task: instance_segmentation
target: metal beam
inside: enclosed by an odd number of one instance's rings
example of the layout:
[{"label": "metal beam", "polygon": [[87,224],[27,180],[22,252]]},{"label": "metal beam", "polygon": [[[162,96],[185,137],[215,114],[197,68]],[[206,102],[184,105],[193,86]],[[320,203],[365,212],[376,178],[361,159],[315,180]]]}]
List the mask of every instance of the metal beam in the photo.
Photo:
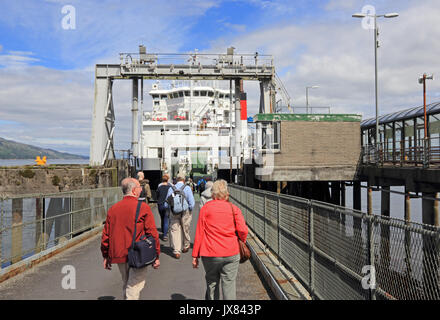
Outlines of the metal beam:
[{"label": "metal beam", "polygon": [[[116,79],[133,79],[132,124],[132,147],[133,155],[137,156],[138,152],[137,117],[138,94],[134,95],[134,90],[137,90],[137,80],[142,79],[171,80],[247,80],[260,81],[262,97],[260,107],[267,113],[272,112],[275,102],[275,88],[274,84],[275,72],[272,56],[252,55],[235,55],[232,50],[228,49],[228,54],[224,55],[208,54],[147,54],[142,51],[137,60],[134,54],[121,54],[121,64],[96,64],[95,69],[95,97],[92,124],[92,131],[90,153],[90,165],[102,165],[107,159],[115,158],[113,140],[115,117],[113,105],[112,86],[112,81]],[[236,120],[237,133],[240,126],[240,114]],[[177,63],[160,63],[162,58]],[[203,64],[199,61],[206,61],[211,60]],[[182,64],[185,60],[190,63]]]}]

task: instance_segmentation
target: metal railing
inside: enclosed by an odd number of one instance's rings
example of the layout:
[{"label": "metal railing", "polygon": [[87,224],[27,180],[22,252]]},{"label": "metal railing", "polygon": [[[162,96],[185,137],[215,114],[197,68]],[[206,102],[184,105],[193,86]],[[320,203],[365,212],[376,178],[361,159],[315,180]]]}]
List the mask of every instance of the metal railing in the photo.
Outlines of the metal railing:
[{"label": "metal railing", "polygon": [[431,138],[426,140],[422,139],[417,140],[415,145],[410,145],[408,139],[404,141],[397,141],[394,146],[392,142],[386,143],[380,143],[376,152],[376,145],[366,145],[362,147],[362,164],[384,164],[402,165],[421,166],[427,167],[440,165],[440,147],[438,138]]},{"label": "metal railing", "polygon": [[305,107],[299,106],[295,106],[291,108],[293,109],[292,113],[306,113],[308,109],[309,110],[309,114],[314,114],[316,113],[321,114],[325,112],[329,114],[331,113],[331,106],[313,106]]},{"label": "metal railing", "polygon": [[106,218],[107,211],[113,204],[122,199],[122,192],[120,187],[115,188],[108,188],[72,191],[49,194],[35,194],[0,198],[0,269],[11,265],[24,259],[69,240],[83,232],[102,225]]},{"label": "metal railing", "polygon": [[403,299],[417,300],[421,299],[432,300],[440,300],[440,228],[396,219],[367,214],[362,212],[321,202],[249,188],[234,185],[230,185],[231,201],[241,209],[248,225],[265,244],[305,287],[314,299],[338,300]]},{"label": "metal railing", "polygon": [[167,65],[173,66],[176,65],[192,65],[195,69],[201,65],[206,65],[227,66],[232,65],[236,66],[259,67],[263,66],[268,67],[272,67],[274,64],[272,55],[254,54],[246,54],[236,53],[229,55],[230,54],[208,53],[201,53],[197,52],[191,53],[147,53],[143,54],[138,52],[136,53],[120,53],[120,61],[122,66],[128,66],[141,63],[144,64]]}]

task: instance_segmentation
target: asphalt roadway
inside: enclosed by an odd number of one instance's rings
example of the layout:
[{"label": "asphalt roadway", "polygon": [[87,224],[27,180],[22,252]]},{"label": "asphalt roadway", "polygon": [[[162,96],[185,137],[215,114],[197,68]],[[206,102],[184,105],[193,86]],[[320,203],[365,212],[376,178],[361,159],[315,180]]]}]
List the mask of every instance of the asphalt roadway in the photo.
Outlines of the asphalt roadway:
[{"label": "asphalt roadway", "polygon": [[[0,284],[0,300],[116,300],[122,300],[122,286],[121,277],[117,265],[113,265],[112,271],[105,270],[102,265],[102,258],[100,250],[100,240],[102,236],[98,235],[50,259],[19,275]],[[192,268],[191,250],[181,255],[180,260],[174,259],[169,243],[161,241],[160,268],[156,270],[149,266],[145,287],[141,294],[140,299],[147,300],[203,300],[206,286],[204,277],[205,273],[201,261],[197,270]],[[273,294],[266,288],[253,264],[249,261],[240,265],[237,280],[237,300],[269,300],[274,299]],[[191,235],[193,242],[199,210],[198,201],[193,212]],[[152,208],[160,235],[160,217],[154,204]]]}]

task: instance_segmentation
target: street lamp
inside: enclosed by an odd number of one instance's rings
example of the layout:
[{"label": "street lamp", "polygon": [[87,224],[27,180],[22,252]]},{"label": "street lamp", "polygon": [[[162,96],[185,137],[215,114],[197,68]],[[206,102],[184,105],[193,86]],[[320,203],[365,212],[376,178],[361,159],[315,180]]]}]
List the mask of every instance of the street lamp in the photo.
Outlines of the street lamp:
[{"label": "street lamp", "polygon": [[379,153],[379,129],[378,108],[378,83],[377,60],[377,49],[379,46],[378,35],[379,35],[377,23],[377,18],[381,17],[390,18],[394,18],[400,15],[397,13],[389,13],[381,15],[371,14],[356,13],[351,16],[357,18],[374,17],[374,44],[375,52],[374,50],[375,62],[375,92],[376,114],[376,139],[375,137],[376,145],[376,157]]},{"label": "street lamp", "polygon": [[310,86],[306,87],[306,112],[308,115],[309,111],[308,113],[309,108],[308,95],[308,89],[315,89],[320,87],[316,85],[314,86]]},{"label": "street lamp", "polygon": [[426,80],[433,80],[433,75],[427,76],[426,72],[425,74],[424,72],[423,76],[418,79],[418,83],[423,84],[423,91],[424,111],[424,166],[426,167],[429,161],[427,155],[428,142],[427,125],[426,103]]}]

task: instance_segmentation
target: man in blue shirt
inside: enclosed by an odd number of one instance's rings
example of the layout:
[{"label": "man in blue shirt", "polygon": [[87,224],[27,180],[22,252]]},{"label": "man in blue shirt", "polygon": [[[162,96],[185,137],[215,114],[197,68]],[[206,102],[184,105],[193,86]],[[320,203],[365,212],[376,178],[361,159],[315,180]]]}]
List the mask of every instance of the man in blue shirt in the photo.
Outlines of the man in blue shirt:
[{"label": "man in blue shirt", "polygon": [[[180,259],[181,252],[184,253],[188,252],[190,245],[190,226],[192,218],[192,211],[194,207],[195,203],[194,197],[190,187],[187,185],[183,188],[183,192],[188,203],[189,209],[180,214],[175,215],[170,211],[170,240],[174,255],[176,259]],[[177,178],[177,182],[174,187],[179,190],[184,186],[185,179],[184,175],[179,174]],[[171,196],[173,192],[172,188],[168,189],[167,199]],[[183,241],[183,250],[182,247],[182,239]]]}]

